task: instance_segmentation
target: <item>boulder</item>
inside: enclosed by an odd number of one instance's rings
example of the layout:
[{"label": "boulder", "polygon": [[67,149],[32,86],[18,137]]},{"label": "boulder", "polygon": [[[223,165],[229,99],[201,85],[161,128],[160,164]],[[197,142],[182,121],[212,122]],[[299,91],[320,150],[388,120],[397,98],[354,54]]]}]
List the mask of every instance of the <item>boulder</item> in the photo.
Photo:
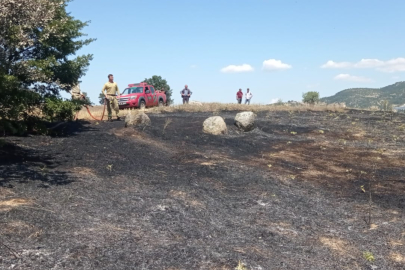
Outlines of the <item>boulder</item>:
[{"label": "boulder", "polygon": [[256,114],[252,113],[254,112],[247,111],[246,112],[242,112],[238,113],[235,117],[235,125],[240,129],[246,132],[249,131],[253,130],[255,128],[255,124]]},{"label": "boulder", "polygon": [[215,135],[226,134],[227,132],[227,127],[225,122],[223,118],[219,116],[214,116],[206,119],[203,124],[203,132]]},{"label": "boulder", "polygon": [[125,127],[131,126],[144,125],[150,125],[151,121],[149,117],[143,112],[130,112],[125,118]]}]

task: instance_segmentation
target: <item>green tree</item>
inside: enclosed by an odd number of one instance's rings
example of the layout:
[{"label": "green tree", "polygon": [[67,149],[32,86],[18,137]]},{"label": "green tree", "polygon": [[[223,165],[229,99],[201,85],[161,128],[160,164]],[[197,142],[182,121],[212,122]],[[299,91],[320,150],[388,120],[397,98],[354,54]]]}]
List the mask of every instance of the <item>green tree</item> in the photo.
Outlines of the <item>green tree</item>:
[{"label": "green tree", "polygon": [[105,98],[104,94],[100,93],[98,97],[99,103],[100,105],[104,105],[104,102]]},{"label": "green tree", "polygon": [[92,105],[93,104],[90,99],[87,93],[88,92],[82,92],[83,96],[84,94],[85,100],[85,104]]},{"label": "green tree", "polygon": [[305,103],[311,104],[312,105],[318,102],[319,102],[319,92],[313,91],[308,91],[310,92],[303,93],[302,98],[303,96],[303,100],[301,100]]},{"label": "green tree", "polygon": [[[89,23],[74,19],[66,10],[68,0],[1,0],[0,11],[0,127],[7,128],[11,122],[19,122],[22,127],[34,117],[33,111],[42,110],[46,102],[52,99],[60,99],[60,91],[69,91],[85,73],[92,58],[91,54],[74,57],[75,53],[95,39],[81,39],[86,35],[80,31]],[[41,114],[34,116],[40,118]]]},{"label": "green tree", "polygon": [[164,79],[160,76],[155,75],[150,78],[146,78],[143,82],[145,82],[148,84],[152,85],[157,90],[164,90],[166,93],[167,100],[167,104],[169,104],[173,103],[173,99],[171,99],[172,94],[172,90],[165,79]]}]

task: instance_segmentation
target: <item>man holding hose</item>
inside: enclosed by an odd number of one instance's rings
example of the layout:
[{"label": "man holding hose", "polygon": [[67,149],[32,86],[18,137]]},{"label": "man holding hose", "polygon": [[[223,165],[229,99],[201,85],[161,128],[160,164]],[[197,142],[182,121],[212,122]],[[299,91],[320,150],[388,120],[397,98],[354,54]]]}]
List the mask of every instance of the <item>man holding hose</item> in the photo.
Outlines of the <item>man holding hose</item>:
[{"label": "man holding hose", "polygon": [[112,121],[112,109],[114,110],[116,114],[117,120],[120,120],[119,113],[118,99],[120,98],[120,93],[117,85],[114,81],[114,78],[112,74],[109,74],[108,77],[109,81],[108,82],[104,84],[102,91],[106,99],[107,104],[108,120],[108,121]]}]

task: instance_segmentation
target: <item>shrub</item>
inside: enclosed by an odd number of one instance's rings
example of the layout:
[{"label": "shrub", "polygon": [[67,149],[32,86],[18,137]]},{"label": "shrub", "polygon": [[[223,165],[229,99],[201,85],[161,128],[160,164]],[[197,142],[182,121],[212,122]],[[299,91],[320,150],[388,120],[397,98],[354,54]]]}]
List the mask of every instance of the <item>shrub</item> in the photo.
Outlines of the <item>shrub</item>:
[{"label": "shrub", "polygon": [[60,98],[54,97],[44,99],[45,101],[42,111],[47,121],[69,121],[73,120],[75,112],[80,110],[82,105],[83,105],[83,101],[77,100],[64,100]]},{"label": "shrub", "polygon": [[388,100],[382,100],[379,102],[380,108],[383,111],[392,111],[392,104],[390,104]]},{"label": "shrub", "polygon": [[303,93],[302,98],[303,96],[303,100],[301,100],[305,103],[311,104],[312,105],[319,102],[319,92],[313,91],[308,91],[310,92]]}]

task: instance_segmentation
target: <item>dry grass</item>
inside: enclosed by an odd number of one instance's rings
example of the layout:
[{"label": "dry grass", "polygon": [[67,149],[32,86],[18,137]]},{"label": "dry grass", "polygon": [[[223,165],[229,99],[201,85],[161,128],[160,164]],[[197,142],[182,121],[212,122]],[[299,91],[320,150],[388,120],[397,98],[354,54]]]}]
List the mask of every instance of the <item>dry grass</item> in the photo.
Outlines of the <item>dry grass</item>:
[{"label": "dry grass", "polygon": [[94,170],[90,168],[84,167],[76,167],[72,168],[72,171],[77,174],[83,176],[96,176],[96,174]]},{"label": "dry grass", "polygon": [[17,207],[31,204],[31,202],[29,200],[21,198],[14,198],[16,199],[12,199],[0,201],[0,211],[8,211],[12,209]]},{"label": "dry grass", "polygon": [[391,259],[396,262],[399,263],[405,263],[405,256],[397,252],[394,252],[390,254]]},{"label": "dry grass", "polygon": [[342,256],[346,255],[353,256],[355,252],[353,248],[345,241],[341,239],[337,238],[327,237],[320,237],[320,239],[319,239],[322,244],[327,247],[331,250],[338,253],[338,254]]},{"label": "dry grass", "polygon": [[[150,113],[179,112],[207,112],[218,113],[222,111],[251,111],[255,112],[278,111],[325,111],[344,112],[345,107],[333,104],[329,105],[324,104],[316,105],[308,105],[304,104],[296,106],[280,105],[249,105],[229,103],[202,103],[202,106],[193,104],[178,105],[163,107],[156,107],[145,109],[145,112]],[[103,106],[103,105],[90,107],[90,112],[97,118],[101,118],[103,111]],[[84,107],[78,114],[78,119],[85,120],[93,120]],[[124,116],[131,110],[121,110],[119,115]],[[104,119],[107,119],[107,112],[105,112]]]}]

